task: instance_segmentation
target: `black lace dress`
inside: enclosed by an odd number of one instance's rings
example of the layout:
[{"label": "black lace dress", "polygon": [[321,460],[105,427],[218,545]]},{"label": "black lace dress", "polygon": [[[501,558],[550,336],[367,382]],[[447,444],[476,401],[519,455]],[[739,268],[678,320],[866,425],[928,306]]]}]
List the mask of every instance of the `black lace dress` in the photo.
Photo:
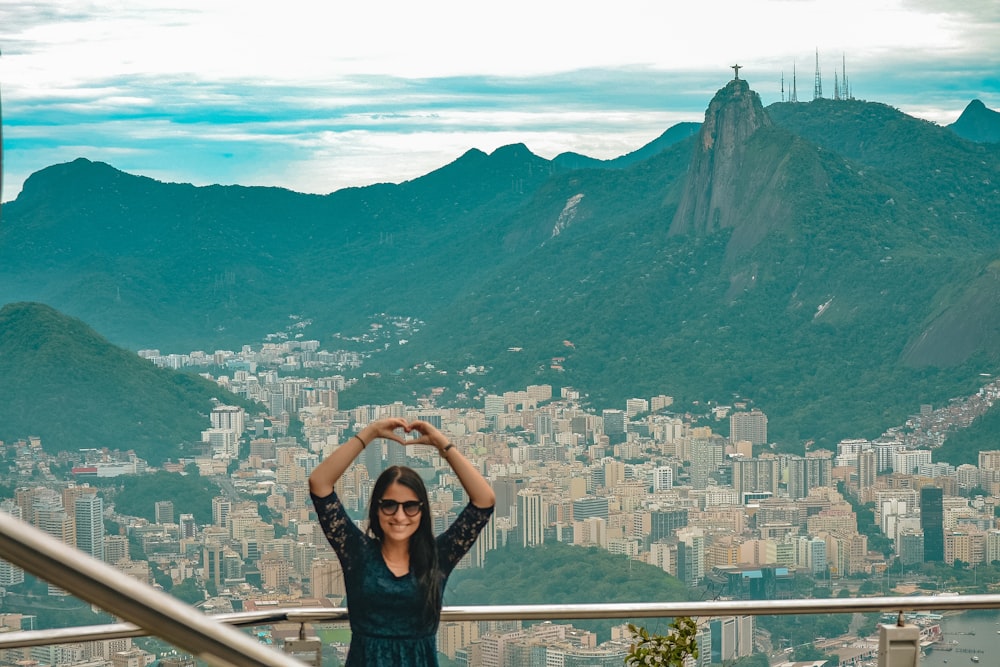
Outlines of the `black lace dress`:
[{"label": "black lace dress", "polygon": [[[439,613],[428,614],[420,597],[416,577],[411,573],[401,576],[394,575],[384,562],[379,542],[359,529],[348,516],[335,492],[324,498],[311,496],[325,535],[340,560],[344,574],[352,638],[346,667],[378,665],[383,666],[424,667],[437,665],[436,635],[439,623]],[[448,577],[461,558],[467,553],[492,514],[493,508],[481,509],[469,503],[447,530],[436,538],[443,590]]]}]

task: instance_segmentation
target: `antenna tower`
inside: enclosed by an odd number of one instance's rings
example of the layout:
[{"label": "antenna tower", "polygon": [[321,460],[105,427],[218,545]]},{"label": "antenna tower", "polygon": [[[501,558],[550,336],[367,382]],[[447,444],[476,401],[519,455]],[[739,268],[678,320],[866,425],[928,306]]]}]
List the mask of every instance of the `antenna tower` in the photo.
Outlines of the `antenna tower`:
[{"label": "antenna tower", "polygon": [[853,99],[848,86],[848,79],[846,73],[846,55],[842,54],[842,75],[841,79],[842,85],[842,96],[844,100],[849,100]]},{"label": "antenna tower", "polygon": [[784,74],[782,70],[781,77],[781,101],[785,103],[785,95],[784,78]]},{"label": "antenna tower", "polygon": [[796,77],[796,71],[794,61],[793,63],[793,71],[792,84],[789,101],[794,103],[798,102],[797,98]]},{"label": "antenna tower", "polygon": [[814,88],[814,100],[819,99],[823,97],[821,75],[818,54],[818,49],[816,49],[815,81]]}]

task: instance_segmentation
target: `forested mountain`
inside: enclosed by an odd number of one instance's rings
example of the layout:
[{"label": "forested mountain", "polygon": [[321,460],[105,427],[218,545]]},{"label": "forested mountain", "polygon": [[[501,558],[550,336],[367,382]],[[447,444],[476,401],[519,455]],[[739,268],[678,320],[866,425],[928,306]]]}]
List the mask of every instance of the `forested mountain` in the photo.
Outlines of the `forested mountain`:
[{"label": "forested mountain", "polygon": [[377,354],[365,369],[383,371],[383,380],[360,384],[358,396],[397,400],[443,380],[438,376],[404,382],[407,368],[425,360],[448,372],[473,364],[489,369],[475,381],[499,391],[537,382],[576,386],[598,407],[620,406],[626,397],[666,393],[685,401],[747,397],[769,414],[772,434],[788,443],[877,434],[918,407],[973,390],[984,373],[997,373],[1000,356],[1000,173],[1000,145],[972,141],[878,103],[839,99],[763,106],[745,81],[735,79],[717,93],[696,136],[683,127],[614,164],[569,155],[546,161],[517,144],[486,154],[473,149],[454,162],[413,181],[308,196],[278,189],[164,184],[81,159],[32,175],[17,200],[5,207],[0,237],[0,301],[41,301],[84,320],[119,346],[180,351],[237,347],[284,327],[291,314],[313,323],[303,334],[332,348],[336,331],[360,331],[374,312],[418,317],[427,324],[404,345]]},{"label": "forested mountain", "polygon": [[206,379],[193,375],[159,368],[129,351],[113,345],[79,320],[64,315],[45,305],[34,303],[14,303],[0,308],[0,421],[0,440],[11,441],[38,435],[47,451],[98,449],[134,450],[142,458],[156,465],[166,459],[199,454],[201,431],[210,427],[209,415],[216,399],[225,404],[249,405]]},{"label": "forested mountain", "polygon": [[987,108],[981,100],[973,100],[966,108],[956,122],[948,126],[953,131],[960,136],[974,142],[984,142],[995,143],[1000,142],[1000,113]]}]

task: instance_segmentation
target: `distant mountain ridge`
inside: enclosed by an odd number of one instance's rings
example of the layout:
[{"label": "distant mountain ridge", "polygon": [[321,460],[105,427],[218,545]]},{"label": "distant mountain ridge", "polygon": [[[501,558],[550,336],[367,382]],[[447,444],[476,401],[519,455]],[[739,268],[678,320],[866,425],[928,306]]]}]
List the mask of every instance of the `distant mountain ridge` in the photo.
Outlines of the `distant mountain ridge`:
[{"label": "distant mountain ridge", "polygon": [[415,315],[428,324],[404,346],[384,350],[366,368],[383,371],[383,380],[360,384],[385,399],[411,397],[392,382],[417,362],[428,360],[445,370],[480,364],[491,370],[481,381],[498,390],[535,382],[577,386],[600,408],[621,404],[626,397],[668,393],[683,401],[745,397],[766,411],[778,439],[830,441],[844,435],[875,435],[923,402],[938,403],[974,387],[981,372],[995,373],[1000,359],[995,270],[1000,248],[999,146],[962,140],[957,134],[876,103],[832,100],[762,106],[746,81],[734,80],[715,94],[698,135],[670,141],[644,159],[613,167],[567,156],[545,161],[519,143],[487,154],[474,150],[422,178],[317,196],[277,189],[163,184],[80,159],[32,175],[18,199],[6,208],[0,235],[0,301],[39,300],[88,321],[119,345],[187,351],[250,343],[286,324],[291,313],[314,322],[304,335],[330,343],[335,332],[360,330],[373,312]]},{"label": "distant mountain ridge", "polygon": [[701,124],[690,122],[683,122],[672,126],[655,139],[642,147],[634,151],[610,160],[601,160],[576,153],[570,152],[561,153],[553,159],[553,163],[561,168],[568,169],[603,168],[612,168],[619,169],[627,167],[650,158],[676,143],[682,141],[695,134],[699,131]]},{"label": "distant mountain ridge", "polygon": [[995,143],[1000,142],[1000,113],[986,107],[982,101],[977,99],[971,102],[956,121],[947,127],[958,135],[971,141],[982,143]]}]

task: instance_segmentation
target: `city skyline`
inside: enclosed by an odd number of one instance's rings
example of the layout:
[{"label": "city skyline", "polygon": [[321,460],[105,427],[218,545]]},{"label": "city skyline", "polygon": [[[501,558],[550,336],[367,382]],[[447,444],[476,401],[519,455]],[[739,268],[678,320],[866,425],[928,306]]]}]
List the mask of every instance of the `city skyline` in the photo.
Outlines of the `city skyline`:
[{"label": "city skyline", "polygon": [[458,3],[329,6],[311,1],[278,13],[257,11],[229,2],[205,5],[184,0],[133,0],[113,8],[40,0],[8,3],[0,9],[0,80],[6,112],[4,202],[16,197],[24,178],[41,168],[81,156],[164,181],[278,186],[321,194],[345,187],[412,179],[445,165],[473,147],[487,152],[518,142],[547,159],[567,150],[607,159],[635,150],[678,122],[701,121],[712,93],[733,76],[733,64],[767,105],[788,96],[796,70],[798,100],[811,100],[817,55],[826,97],[834,97],[835,74],[847,74],[854,97],[893,105],[906,113],[946,125],[973,99],[1000,107],[995,38],[1000,12],[992,2],[964,2],[960,7],[938,0],[902,0],[878,4],[822,0],[726,2],[711,9],[629,0],[612,13],[573,6],[516,3],[471,9]]},{"label": "city skyline", "polygon": [[[102,497],[114,487],[86,485],[111,463],[76,465],[118,459],[124,453],[89,449],[49,455],[37,438],[0,445],[17,481],[13,510],[32,508],[31,520],[59,538],[144,581],[169,582],[186,595],[210,595],[217,613],[238,599],[250,610],[257,599],[286,604],[336,603],[344,595],[337,567],[306,507],[306,477],[324,453],[346,440],[361,424],[386,415],[436,420],[497,488],[497,512],[466,563],[473,569],[486,566],[485,554],[511,543],[538,546],[554,542],[590,547],[657,567],[687,585],[742,599],[787,597],[796,571],[854,594],[877,592],[873,577],[887,571],[894,559],[911,568],[907,581],[921,576],[929,511],[922,499],[929,487],[937,491],[938,560],[956,573],[962,563],[989,567],[1000,551],[1000,535],[994,510],[1000,482],[1000,451],[981,452],[978,466],[932,463],[931,452],[919,448],[937,442],[930,425],[947,430],[946,419],[963,424],[969,408],[957,403],[938,410],[925,405],[903,429],[874,441],[843,440],[834,451],[811,450],[803,456],[776,453],[765,445],[746,461],[732,433],[725,439],[692,418],[646,412],[650,403],[669,408],[669,397],[632,398],[626,440],[614,446],[607,431],[625,412],[584,410],[575,390],[535,384],[497,396],[490,409],[438,407],[427,401],[361,406],[343,411],[314,392],[314,383],[264,370],[264,383],[246,370],[228,379],[239,394],[268,390],[286,399],[271,408],[303,416],[302,434],[290,437],[277,419],[271,428],[233,406],[217,405],[207,420],[217,430],[247,431],[249,456],[219,449],[204,437],[206,451],[190,450],[200,474],[221,480],[209,521],[174,512],[186,499],[163,490],[141,493],[142,508],[120,496],[106,519],[126,528],[144,554],[133,561],[125,534],[107,537],[99,549],[94,538],[104,538]],[[430,448],[407,453],[428,482],[438,532],[464,502],[444,461]],[[378,462],[359,457],[341,480],[338,492],[348,510],[361,515],[371,491],[372,465],[393,464],[393,447],[368,447]],[[443,623],[438,645],[451,659],[466,650],[512,650],[533,639],[514,627],[504,640],[487,631],[480,641]],[[592,635],[590,648],[620,662],[621,638],[612,627],[610,640]],[[701,460],[698,451],[726,446],[726,459]],[[565,650],[558,636],[539,638],[549,653]],[[190,475],[190,459],[164,465],[164,470]],[[663,466],[677,471],[680,482],[657,483]],[[877,465],[877,483],[864,486],[862,468]],[[747,630],[743,653],[769,649],[752,643],[752,624]],[[698,645],[716,650],[714,630],[706,630]],[[874,524],[861,522],[860,505],[873,507]],[[726,414],[713,407],[714,423],[726,423]],[[767,415],[754,411],[740,413],[764,422]],[[990,384],[989,399],[996,399],[1000,383]],[[699,461],[710,465],[697,477]],[[469,664],[491,664],[471,657]],[[48,595],[64,595],[50,586]]]}]

